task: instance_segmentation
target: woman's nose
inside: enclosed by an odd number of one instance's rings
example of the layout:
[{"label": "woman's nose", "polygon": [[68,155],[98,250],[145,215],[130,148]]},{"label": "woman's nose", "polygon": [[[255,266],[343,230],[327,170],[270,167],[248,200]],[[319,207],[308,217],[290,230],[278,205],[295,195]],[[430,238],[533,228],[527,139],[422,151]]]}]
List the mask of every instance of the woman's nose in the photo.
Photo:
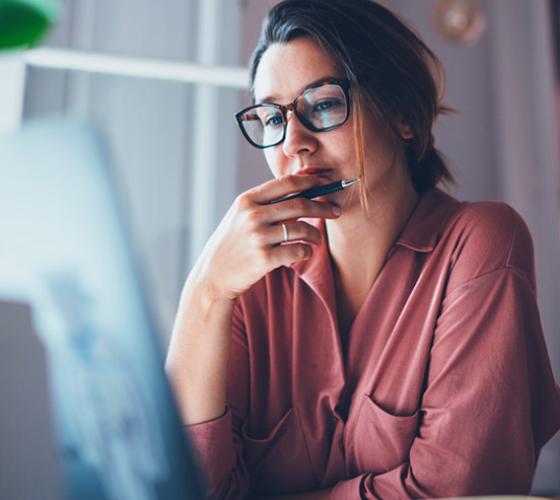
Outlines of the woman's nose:
[{"label": "woman's nose", "polygon": [[294,112],[290,110],[287,112],[286,119],[286,134],[282,146],[284,154],[289,157],[294,157],[312,154],[317,148],[317,141],[314,133],[305,127]]}]

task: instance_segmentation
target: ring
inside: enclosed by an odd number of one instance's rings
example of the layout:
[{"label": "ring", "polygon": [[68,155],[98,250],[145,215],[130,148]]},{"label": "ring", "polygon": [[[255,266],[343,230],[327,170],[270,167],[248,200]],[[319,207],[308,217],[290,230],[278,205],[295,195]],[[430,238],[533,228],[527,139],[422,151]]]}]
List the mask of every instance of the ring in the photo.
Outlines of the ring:
[{"label": "ring", "polygon": [[283,231],[283,242],[287,242],[289,238],[288,231],[287,227],[285,223],[283,223],[281,224]]}]

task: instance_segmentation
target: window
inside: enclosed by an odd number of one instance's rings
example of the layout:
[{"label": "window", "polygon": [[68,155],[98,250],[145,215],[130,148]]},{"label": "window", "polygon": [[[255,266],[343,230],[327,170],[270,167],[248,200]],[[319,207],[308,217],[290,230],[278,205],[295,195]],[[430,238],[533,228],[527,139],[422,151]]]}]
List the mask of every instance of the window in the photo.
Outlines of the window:
[{"label": "window", "polygon": [[[63,19],[39,49],[22,54],[25,62],[25,91],[20,100],[21,106],[12,105],[15,114],[21,113],[24,121],[52,115],[77,116],[92,122],[102,130],[107,141],[134,239],[140,250],[151,297],[158,312],[160,327],[166,339],[170,334],[180,292],[187,274],[206,240],[235,196],[238,134],[232,114],[239,108],[241,91],[246,88],[247,72],[240,64],[240,45],[241,3],[228,0],[166,0],[164,9],[161,3],[135,0],[65,0]],[[21,61],[11,61],[12,89],[23,77]]]}]

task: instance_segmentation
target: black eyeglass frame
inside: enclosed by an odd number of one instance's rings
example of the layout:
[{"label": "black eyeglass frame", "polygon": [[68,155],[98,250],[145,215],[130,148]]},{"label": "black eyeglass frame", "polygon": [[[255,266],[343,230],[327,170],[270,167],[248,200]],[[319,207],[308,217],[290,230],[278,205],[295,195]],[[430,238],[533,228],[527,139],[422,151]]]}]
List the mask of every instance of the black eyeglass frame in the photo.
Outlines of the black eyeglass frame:
[{"label": "black eyeglass frame", "polygon": [[[234,115],[243,135],[250,144],[259,149],[264,149],[275,146],[283,142],[286,136],[287,122],[287,112],[292,111],[306,128],[313,132],[326,132],[342,126],[348,120],[350,112],[350,81],[347,79],[325,79],[307,88],[290,103],[286,105],[265,102],[247,107],[238,112]],[[329,84],[335,84],[342,88],[346,101],[346,113],[344,118],[341,123],[325,128],[317,128],[302,115],[298,111],[296,107],[298,102],[307,91]],[[283,129],[281,138],[276,142],[272,144],[264,146],[254,142],[250,137],[243,125],[242,115],[253,109],[259,108],[263,106],[268,106],[277,108],[280,112],[283,118]]]}]

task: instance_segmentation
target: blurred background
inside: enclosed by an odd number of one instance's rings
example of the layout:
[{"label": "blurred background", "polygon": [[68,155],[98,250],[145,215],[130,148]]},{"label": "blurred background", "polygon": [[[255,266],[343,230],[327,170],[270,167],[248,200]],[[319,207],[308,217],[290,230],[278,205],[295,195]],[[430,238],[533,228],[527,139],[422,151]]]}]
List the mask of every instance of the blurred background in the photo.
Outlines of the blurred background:
[{"label": "blurred background", "polygon": [[[261,20],[275,0],[63,0],[61,19],[38,49],[7,53],[0,57],[0,133],[11,132],[32,119],[56,115],[82,117],[96,124],[105,134],[134,239],[149,285],[149,295],[156,311],[162,346],[166,349],[182,285],[201,248],[238,193],[272,177],[261,153],[243,141],[232,115],[249,103],[247,62],[258,35]],[[534,239],[541,318],[556,377],[560,381],[560,184],[559,143],[560,8],[558,0],[386,0],[381,2],[408,21],[441,59],[447,72],[446,102],[461,113],[439,119],[435,129],[436,145],[448,158],[460,186],[448,192],[462,200],[500,200],[511,204],[526,220]],[[560,492],[560,434],[542,452],[534,487],[534,493]]]}]

